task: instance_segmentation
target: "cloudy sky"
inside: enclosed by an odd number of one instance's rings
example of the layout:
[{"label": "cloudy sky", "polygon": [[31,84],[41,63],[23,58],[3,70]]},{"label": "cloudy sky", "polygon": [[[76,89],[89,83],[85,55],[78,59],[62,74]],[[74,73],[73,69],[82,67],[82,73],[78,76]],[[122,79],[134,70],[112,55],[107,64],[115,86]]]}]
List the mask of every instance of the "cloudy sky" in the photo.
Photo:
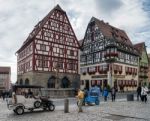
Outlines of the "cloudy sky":
[{"label": "cloudy sky", "polygon": [[125,30],[132,41],[134,43],[145,41],[147,46],[147,50],[150,54],[150,1],[148,0],[0,0],[0,66],[11,66],[12,76],[11,78],[12,82],[15,82],[17,77],[16,68],[17,59],[16,58],[15,53],[20,47],[34,27],[37,23],[39,21],[58,3],[67,13],[76,35],[79,40],[83,38],[87,25],[91,17],[93,16],[100,19],[105,21],[112,25],[120,28]]}]

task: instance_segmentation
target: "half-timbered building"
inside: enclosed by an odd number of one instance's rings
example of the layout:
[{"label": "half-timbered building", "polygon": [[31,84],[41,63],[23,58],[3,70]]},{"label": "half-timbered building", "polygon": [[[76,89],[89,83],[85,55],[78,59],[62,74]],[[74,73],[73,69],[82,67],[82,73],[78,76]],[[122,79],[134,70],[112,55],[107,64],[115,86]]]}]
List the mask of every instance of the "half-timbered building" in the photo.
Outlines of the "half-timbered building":
[{"label": "half-timbered building", "polygon": [[139,61],[139,73],[138,71],[139,75],[139,84],[140,82],[143,86],[143,84],[147,84],[148,86],[148,78],[149,64],[149,60],[146,48],[145,42],[140,42],[142,43],[138,43],[133,46],[137,49],[140,56]]},{"label": "half-timbered building", "polygon": [[122,30],[112,26],[107,23],[103,21],[101,21],[96,18],[92,17],[87,27],[84,38],[82,44],[82,50],[80,56],[80,60],[81,82],[81,88],[89,88],[92,86],[97,85],[103,87],[109,84],[111,87],[114,86],[118,88],[120,90],[134,90],[138,83],[138,57],[139,57],[136,50],[133,46],[129,38],[126,33]]},{"label": "half-timbered building", "polygon": [[24,42],[20,49],[17,52],[17,73],[18,71],[17,78],[17,83],[21,84],[32,85],[40,85],[44,87],[53,88],[69,88],[73,87],[75,88],[79,86],[79,81],[80,77],[79,74],[79,61],[78,63],[79,55],[79,44],[77,40],[76,36],[70,23],[66,13],[58,4],[56,7],[55,7],[37,24]]}]

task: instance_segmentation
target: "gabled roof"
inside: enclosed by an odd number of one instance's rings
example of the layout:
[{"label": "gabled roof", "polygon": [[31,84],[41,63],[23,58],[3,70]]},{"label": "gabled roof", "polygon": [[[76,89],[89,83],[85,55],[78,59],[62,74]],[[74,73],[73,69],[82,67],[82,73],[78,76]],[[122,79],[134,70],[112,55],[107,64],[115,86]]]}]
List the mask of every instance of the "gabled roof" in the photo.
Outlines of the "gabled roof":
[{"label": "gabled roof", "polygon": [[105,37],[108,38],[114,38],[119,41],[124,43],[125,44],[132,46],[133,46],[132,43],[124,30],[119,29],[113,26],[109,25],[109,23],[106,23],[102,20],[100,20],[94,17],[92,17],[91,21],[93,21],[94,20],[100,29],[100,30]]},{"label": "gabled roof", "polygon": [[135,49],[138,51],[140,56],[142,56],[142,52],[145,51],[147,56],[148,62],[150,62],[149,57],[149,55],[147,53],[145,42],[140,42],[142,43],[138,43],[134,45]]},{"label": "gabled roof", "polygon": [[142,53],[144,45],[145,47],[145,42],[141,42],[141,43],[134,44],[135,49],[139,52],[140,56]]},{"label": "gabled roof", "polygon": [[11,70],[11,68],[9,67],[0,67],[0,73],[7,74],[9,74]]},{"label": "gabled roof", "polygon": [[56,7],[54,7],[55,11],[56,9],[60,11],[65,12],[57,3]]},{"label": "gabled roof", "polygon": [[79,39],[80,48],[82,48],[83,43],[83,39],[81,39],[80,41]]},{"label": "gabled roof", "polygon": [[32,38],[33,40],[34,38],[38,33],[47,21],[48,20],[50,15],[56,10],[58,10],[64,13],[67,13],[58,5],[56,5],[41,21],[39,21],[37,25],[35,25],[34,29],[32,31],[24,42],[20,49],[15,53],[18,53],[27,43],[31,42]]}]

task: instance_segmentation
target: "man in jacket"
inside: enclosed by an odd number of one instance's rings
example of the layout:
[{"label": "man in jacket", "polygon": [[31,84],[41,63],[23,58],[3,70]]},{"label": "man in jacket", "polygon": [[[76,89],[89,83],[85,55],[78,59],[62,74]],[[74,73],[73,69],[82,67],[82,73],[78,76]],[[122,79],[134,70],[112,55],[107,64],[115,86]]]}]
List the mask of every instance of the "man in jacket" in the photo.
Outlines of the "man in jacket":
[{"label": "man in jacket", "polygon": [[116,91],[115,87],[112,87],[111,92],[112,102],[115,101],[116,95]]},{"label": "man in jacket", "polygon": [[147,97],[148,89],[146,85],[146,84],[143,86],[142,87],[141,95],[143,99],[142,102],[143,100],[146,104],[147,101]]},{"label": "man in jacket", "polygon": [[137,89],[137,101],[139,101],[139,96],[141,99],[141,86],[140,83]]},{"label": "man in jacket", "polygon": [[104,99],[104,101],[107,101],[108,93],[109,93],[107,87],[104,87],[103,93]]},{"label": "man in jacket", "polygon": [[78,104],[79,112],[83,112],[82,107],[84,96],[84,92],[82,90],[78,89],[78,95],[76,96],[78,100]]}]

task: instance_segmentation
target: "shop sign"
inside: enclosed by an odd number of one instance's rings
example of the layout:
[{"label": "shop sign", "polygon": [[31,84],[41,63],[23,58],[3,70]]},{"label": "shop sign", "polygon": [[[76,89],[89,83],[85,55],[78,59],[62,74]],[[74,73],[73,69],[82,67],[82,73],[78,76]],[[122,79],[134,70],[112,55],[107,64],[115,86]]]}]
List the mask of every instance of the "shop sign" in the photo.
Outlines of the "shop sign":
[{"label": "shop sign", "polygon": [[125,75],[114,75],[114,78],[125,78]]},{"label": "shop sign", "polygon": [[107,78],[107,75],[94,75],[96,76],[91,76],[91,78]]}]

